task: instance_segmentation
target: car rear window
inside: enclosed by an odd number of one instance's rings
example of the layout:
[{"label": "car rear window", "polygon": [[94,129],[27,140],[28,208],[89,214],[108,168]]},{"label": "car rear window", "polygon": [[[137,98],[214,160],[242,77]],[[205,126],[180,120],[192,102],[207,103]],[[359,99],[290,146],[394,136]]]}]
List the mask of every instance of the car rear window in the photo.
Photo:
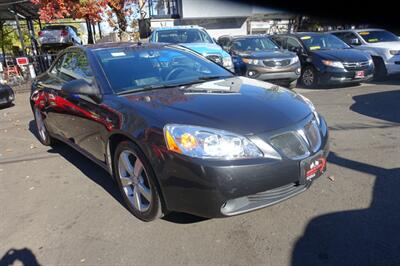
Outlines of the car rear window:
[{"label": "car rear window", "polygon": [[46,26],[42,29],[45,30],[62,30],[66,29],[66,26],[62,25],[54,25],[50,26]]},{"label": "car rear window", "polygon": [[155,42],[172,43],[213,43],[213,42],[211,38],[207,33],[202,30],[198,29],[173,29],[169,30],[165,30],[157,31],[156,34]]}]

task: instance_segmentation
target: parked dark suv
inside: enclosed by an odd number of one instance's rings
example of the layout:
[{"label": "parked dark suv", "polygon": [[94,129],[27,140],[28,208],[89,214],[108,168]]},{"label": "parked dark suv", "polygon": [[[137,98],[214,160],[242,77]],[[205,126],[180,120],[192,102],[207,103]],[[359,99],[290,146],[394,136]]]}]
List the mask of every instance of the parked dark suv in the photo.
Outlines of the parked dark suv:
[{"label": "parked dark suv", "polygon": [[247,77],[262,80],[266,80],[289,88],[293,88],[297,85],[297,80],[300,76],[301,71],[299,59],[296,53],[280,49],[279,46],[266,36],[221,36],[218,40],[218,42],[225,50],[229,52],[232,57],[233,62],[236,73]]},{"label": "parked dark suv", "polygon": [[358,83],[372,79],[374,70],[374,66],[371,56],[363,52],[352,48],[334,35],[325,33],[311,33],[306,32],[300,33],[278,35],[272,36],[272,39],[283,48],[297,53],[300,59],[302,67],[302,74],[300,80],[305,87],[313,88],[319,85],[347,83]]}]

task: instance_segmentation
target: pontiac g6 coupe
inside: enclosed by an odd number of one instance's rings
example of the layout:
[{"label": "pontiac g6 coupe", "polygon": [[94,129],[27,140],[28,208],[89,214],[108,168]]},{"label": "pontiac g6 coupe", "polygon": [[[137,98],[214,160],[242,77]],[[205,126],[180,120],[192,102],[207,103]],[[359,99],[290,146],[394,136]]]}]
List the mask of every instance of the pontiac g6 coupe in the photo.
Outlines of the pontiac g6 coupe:
[{"label": "pontiac g6 coupe", "polygon": [[141,220],[150,221],[163,216],[170,211],[184,212],[205,217],[226,217],[258,209],[285,200],[306,190],[325,170],[328,151],[328,130],[326,122],[308,99],[296,93],[268,83],[234,75],[219,65],[186,48],[177,45],[155,44],[114,43],[69,48],[61,52],[47,72],[38,77],[32,86],[31,104],[38,131],[38,137],[44,145],[54,145],[58,140],[67,143],[106,169],[115,180],[130,212]]}]

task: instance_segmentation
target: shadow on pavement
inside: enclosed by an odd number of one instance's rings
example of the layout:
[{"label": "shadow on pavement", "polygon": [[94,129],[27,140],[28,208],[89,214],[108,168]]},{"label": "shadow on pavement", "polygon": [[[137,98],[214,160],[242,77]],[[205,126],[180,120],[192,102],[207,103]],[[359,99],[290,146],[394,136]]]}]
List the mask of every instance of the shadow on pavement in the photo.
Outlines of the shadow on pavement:
[{"label": "shadow on pavement", "polygon": [[[122,197],[120,194],[118,189],[109,173],[86,157],[68,145],[59,141],[55,146],[50,148],[47,153],[55,154],[59,154],[76,167],[85,175],[94,182],[100,186],[105,190],[118,201],[121,205],[125,207]],[[29,124],[29,129],[33,135],[34,134],[37,139],[38,135],[35,123],[32,119]]]},{"label": "shadow on pavement", "polygon": [[400,107],[399,109],[400,101],[400,90],[395,90],[391,91],[387,91],[354,96],[353,99],[356,102],[349,109],[360,114],[387,121],[396,123],[400,123]]},{"label": "shadow on pavement", "polygon": [[385,80],[381,81],[377,81],[373,80],[367,83],[370,83],[368,84],[383,85],[400,85],[400,75],[390,75],[392,76],[388,76]]},{"label": "shadow on pavement", "polygon": [[16,265],[31,266],[40,266],[35,256],[30,249],[26,248],[22,248],[24,249],[11,249],[6,252],[2,258],[0,258],[0,266]]},{"label": "shadow on pavement", "polygon": [[344,158],[331,152],[328,162],[357,171],[376,176],[373,192],[373,197],[370,208],[332,213],[320,216],[311,220],[307,226],[303,236],[296,242],[292,256],[292,265],[386,265],[400,265],[400,193],[398,193],[400,186],[400,168],[388,169]]},{"label": "shadow on pavement", "polygon": [[184,213],[174,212],[172,212],[170,213],[164,217],[162,219],[169,222],[179,224],[187,224],[198,223],[204,221],[209,220],[209,218],[201,217],[190,214]]}]

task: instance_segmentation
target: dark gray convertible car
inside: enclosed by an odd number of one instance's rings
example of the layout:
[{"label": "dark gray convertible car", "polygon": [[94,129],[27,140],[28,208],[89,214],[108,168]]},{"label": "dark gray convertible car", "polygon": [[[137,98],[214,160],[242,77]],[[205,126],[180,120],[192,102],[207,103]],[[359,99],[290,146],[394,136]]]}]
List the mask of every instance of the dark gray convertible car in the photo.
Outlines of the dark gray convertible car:
[{"label": "dark gray convertible car", "polygon": [[328,128],[326,122],[308,99],[294,92],[257,80],[235,76],[224,68],[188,49],[177,45],[153,44],[114,43],[68,48],[61,53],[47,72],[37,77],[32,86],[31,103],[41,142],[46,145],[54,145],[56,140],[60,140],[72,146],[106,169],[115,180],[122,194],[127,207],[136,217],[145,221],[151,221],[170,211],[185,212],[206,217],[224,217],[252,211],[281,201],[305,191],[325,170],[328,151]]}]

